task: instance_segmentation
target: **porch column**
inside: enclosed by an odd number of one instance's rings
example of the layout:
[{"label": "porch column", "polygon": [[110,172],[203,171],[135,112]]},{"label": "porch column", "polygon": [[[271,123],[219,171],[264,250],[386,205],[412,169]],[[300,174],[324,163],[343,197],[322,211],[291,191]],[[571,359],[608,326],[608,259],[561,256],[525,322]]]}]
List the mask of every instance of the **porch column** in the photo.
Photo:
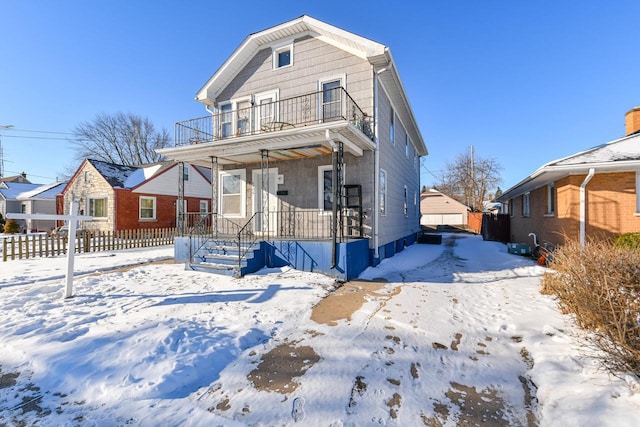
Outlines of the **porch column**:
[{"label": "porch column", "polygon": [[269,203],[269,155],[268,150],[261,150],[261,178],[262,215],[262,230],[265,236],[269,237],[269,233],[270,229],[269,224],[269,214],[270,210]]},{"label": "porch column", "polygon": [[218,236],[218,172],[218,158],[214,156],[211,156],[211,210],[212,232],[213,235],[216,239]]},{"label": "porch column", "polygon": [[176,224],[178,235],[184,236],[186,232],[186,228],[184,199],[184,162],[178,162],[178,190],[177,207],[176,211],[177,217]]},{"label": "porch column", "polygon": [[332,264],[331,268],[335,268],[337,261],[336,257],[338,237],[338,233],[340,233],[340,241],[342,241],[343,233],[342,191],[343,183],[343,154],[344,154],[342,142],[338,142],[335,146],[332,154],[333,166],[332,182],[333,190],[333,206],[332,237],[333,241],[332,258]]}]

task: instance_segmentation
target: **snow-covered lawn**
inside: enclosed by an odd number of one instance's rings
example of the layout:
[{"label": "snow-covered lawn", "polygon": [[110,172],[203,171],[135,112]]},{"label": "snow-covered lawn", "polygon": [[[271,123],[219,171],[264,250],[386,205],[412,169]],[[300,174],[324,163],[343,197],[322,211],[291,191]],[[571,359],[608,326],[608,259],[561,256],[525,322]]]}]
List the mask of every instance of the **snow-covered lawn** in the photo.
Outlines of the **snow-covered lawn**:
[{"label": "snow-covered lawn", "polygon": [[597,362],[582,355],[572,320],[558,312],[552,299],[539,293],[540,279],[545,269],[524,258],[508,254],[504,244],[483,241],[479,236],[445,235],[442,245],[415,245],[363,273],[360,280],[340,286],[327,276],[288,269],[264,270],[241,280],[185,270],[183,265],[161,262],[172,257],[172,247],[86,254],[76,257],[75,297],[63,300],[64,258],[13,261],[0,264],[0,424],[47,425],[241,426],[303,425],[308,426],[427,425],[489,425],[636,426],[640,411],[640,392],[637,381],[616,379],[597,369]]}]

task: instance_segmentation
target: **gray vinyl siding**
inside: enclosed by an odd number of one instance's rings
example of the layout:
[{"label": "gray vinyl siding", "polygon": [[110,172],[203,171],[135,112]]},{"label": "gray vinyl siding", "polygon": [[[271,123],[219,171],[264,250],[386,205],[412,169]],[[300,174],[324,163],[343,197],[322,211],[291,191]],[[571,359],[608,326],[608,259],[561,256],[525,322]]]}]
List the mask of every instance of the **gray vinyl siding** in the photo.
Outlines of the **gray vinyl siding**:
[{"label": "gray vinyl siding", "polygon": [[216,100],[218,102],[231,100],[271,90],[278,89],[280,99],[282,99],[318,91],[318,81],[323,79],[341,74],[346,74],[346,90],[356,102],[367,114],[371,115],[373,108],[373,86],[371,65],[367,61],[312,37],[305,37],[294,40],[293,65],[276,70],[272,69],[272,52],[271,48],[260,50],[254,57],[221,92]]},{"label": "gray vinyl siding", "polygon": [[[415,170],[413,154],[415,150],[411,147],[408,159],[405,150],[405,142],[406,132],[399,117],[395,113],[395,143],[391,142],[389,132],[391,112],[392,106],[381,84],[378,93],[378,132],[380,156],[380,168],[386,171],[387,177],[387,190],[386,215],[380,215],[379,233],[380,245],[384,245],[400,238],[419,231],[419,201],[414,205],[415,194],[419,194],[420,187],[419,176],[419,170]],[[404,213],[404,186],[407,187],[408,208],[406,217]]]},{"label": "gray vinyl siding", "polygon": [[[278,175],[283,175],[284,183],[277,186],[277,191],[286,191],[287,195],[279,195],[277,210],[283,210],[289,207],[304,209],[318,209],[318,167],[332,165],[332,156],[327,156],[319,156],[302,160],[276,161],[269,162],[269,168],[278,168]],[[356,184],[362,186],[362,198],[363,212],[366,216],[364,222],[365,228],[371,229],[372,225],[374,204],[374,197],[373,152],[367,152],[361,157],[355,157],[347,153],[344,158],[345,166],[345,184]],[[246,168],[246,218],[250,218],[253,213],[253,193],[252,182],[254,170],[260,170],[260,165],[252,165]],[[241,169],[240,165],[233,165],[224,169]]]}]

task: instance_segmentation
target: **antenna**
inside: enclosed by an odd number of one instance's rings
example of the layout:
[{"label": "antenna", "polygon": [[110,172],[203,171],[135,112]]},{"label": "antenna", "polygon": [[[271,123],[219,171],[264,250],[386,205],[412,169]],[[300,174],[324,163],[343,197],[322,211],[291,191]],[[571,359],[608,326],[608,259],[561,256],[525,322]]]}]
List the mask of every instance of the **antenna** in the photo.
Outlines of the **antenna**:
[{"label": "antenna", "polygon": [[[0,178],[4,178],[4,160],[3,149],[2,145],[1,134],[0,135]],[[13,127],[13,125],[0,125],[0,130],[7,129],[9,129]]]}]

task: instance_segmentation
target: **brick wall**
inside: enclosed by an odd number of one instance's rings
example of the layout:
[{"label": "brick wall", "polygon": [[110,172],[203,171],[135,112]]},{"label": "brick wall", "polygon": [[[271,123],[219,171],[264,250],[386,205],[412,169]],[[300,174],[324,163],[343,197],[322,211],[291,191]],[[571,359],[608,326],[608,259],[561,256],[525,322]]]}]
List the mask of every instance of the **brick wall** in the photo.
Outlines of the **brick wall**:
[{"label": "brick wall", "polygon": [[[541,187],[530,192],[530,216],[522,217],[522,195],[512,200],[511,241],[533,245],[533,239],[527,235],[535,232],[539,243],[548,242],[558,245],[564,242],[565,236],[575,240],[579,240],[580,216],[580,186],[587,175],[577,175],[564,178],[555,182],[556,200],[556,208],[553,214],[547,212],[547,186]],[[587,214],[585,231],[587,239],[609,238],[622,233],[640,231],[640,216],[636,216],[635,172],[619,173],[596,173],[586,187]]]}]

